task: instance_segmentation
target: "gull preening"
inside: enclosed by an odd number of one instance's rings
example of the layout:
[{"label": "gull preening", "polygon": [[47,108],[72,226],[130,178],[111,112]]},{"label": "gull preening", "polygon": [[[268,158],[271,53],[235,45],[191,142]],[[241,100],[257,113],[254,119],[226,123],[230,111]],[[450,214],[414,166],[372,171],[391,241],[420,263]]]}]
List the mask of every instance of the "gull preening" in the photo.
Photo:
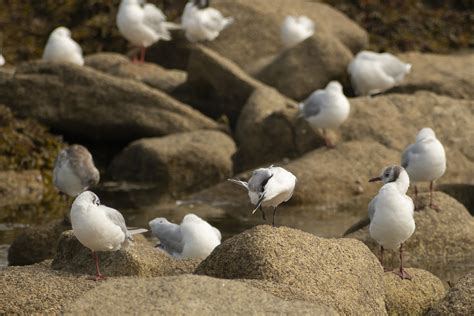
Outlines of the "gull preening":
[{"label": "gull preening", "polygon": [[403,167],[397,166],[391,166],[384,169],[381,176],[369,180],[369,182],[378,181],[382,181],[385,183],[374,198],[369,205],[368,210],[370,221],[369,231],[370,235],[380,246],[381,252],[380,261],[383,267],[383,257],[385,249],[395,249],[399,248],[400,258],[400,265],[398,271],[393,271],[403,279],[411,279],[411,277],[403,268],[403,243],[410,238],[415,231],[414,210],[414,204],[411,198],[406,195],[410,182],[408,174]]},{"label": "gull preening", "polygon": [[417,199],[418,190],[416,184],[418,182],[430,182],[430,208],[438,209],[438,207],[433,204],[433,189],[434,181],[443,176],[446,170],[446,157],[444,148],[440,141],[436,137],[435,132],[430,128],[422,128],[417,134],[415,143],[408,146],[402,154],[401,164],[407,171],[411,181],[415,183],[415,203],[416,209],[418,208]]},{"label": "gull preening", "polygon": [[189,1],[185,7],[181,19],[182,28],[184,29],[186,38],[192,42],[207,41],[211,41],[217,38],[222,30],[223,30],[233,23],[234,19],[231,17],[224,17],[221,12],[214,8],[197,5],[194,1]]},{"label": "gull preening", "polygon": [[166,218],[156,218],[148,223],[152,232],[160,241],[159,248],[163,250],[170,255],[178,259],[196,258],[205,259],[221,242],[221,235],[220,231],[201,218],[194,214],[188,214],[183,219],[180,225],[169,222]]},{"label": "gull preening", "polygon": [[307,120],[313,129],[321,128],[323,130],[323,134],[327,147],[333,147],[326,134],[326,129],[336,129],[348,118],[350,111],[350,104],[343,92],[342,85],[337,81],[332,81],[325,87],[327,88],[317,90],[310,95],[305,101],[299,104],[300,114],[303,117]]},{"label": "gull preening", "polygon": [[67,28],[62,26],[53,30],[49,37],[44,50],[42,58],[43,60],[53,62],[63,62],[76,64],[82,66],[84,63],[81,46],[71,38],[71,31]]},{"label": "gull preening", "polygon": [[275,216],[277,208],[280,204],[287,201],[292,197],[296,183],[296,177],[290,172],[280,167],[271,166],[268,168],[260,168],[253,171],[251,178],[247,182],[234,179],[228,179],[228,180],[241,186],[248,190],[249,197],[252,204],[256,205],[256,208],[252,211],[252,215],[260,208],[263,220],[266,220],[265,213],[262,207],[273,206],[273,216],[272,225],[275,226]]},{"label": "gull preening", "polygon": [[358,95],[367,95],[369,96],[383,92],[399,84],[410,71],[412,65],[401,61],[396,57],[389,53],[377,53],[369,51],[360,51],[355,57],[348,66],[348,71],[354,91]]},{"label": "gull preening", "polygon": [[312,36],[315,28],[314,23],[311,19],[305,16],[287,16],[284,20],[281,27],[281,39],[285,47],[288,48],[293,46],[299,43]]},{"label": "gull preening", "polygon": [[146,232],[146,229],[135,229],[131,230],[127,229],[123,215],[118,211],[114,209],[100,204],[100,201],[96,194],[90,191],[85,191],[78,196],[74,201],[71,208],[70,216],[73,232],[80,243],[91,250],[96,266],[96,275],[94,279],[95,281],[106,279],[100,272],[97,251],[117,251],[128,246],[133,240],[132,235]]},{"label": "gull preening", "polygon": [[120,4],[116,19],[117,26],[121,34],[133,45],[140,48],[140,61],[144,63],[145,57],[145,49],[160,40],[171,40],[171,36],[169,30],[181,28],[177,25],[166,21],[166,17],[162,11],[153,4],[147,3],[143,0],[122,0]]},{"label": "gull preening", "polygon": [[62,150],[61,150],[56,159],[53,174],[53,183],[60,191],[70,196],[74,197],[86,190],[91,186],[96,185],[100,179],[100,174],[94,164],[92,156],[88,150],[83,145],[72,145]]}]

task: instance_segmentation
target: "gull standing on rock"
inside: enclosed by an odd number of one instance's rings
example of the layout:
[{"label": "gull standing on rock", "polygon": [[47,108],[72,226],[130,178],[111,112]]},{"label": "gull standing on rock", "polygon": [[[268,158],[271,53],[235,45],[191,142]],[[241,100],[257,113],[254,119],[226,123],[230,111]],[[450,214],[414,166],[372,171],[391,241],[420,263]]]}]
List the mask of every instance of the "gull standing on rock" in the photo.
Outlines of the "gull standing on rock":
[{"label": "gull standing on rock", "polygon": [[[436,137],[435,132],[430,128],[422,128],[417,134],[415,143],[408,146],[402,154],[401,164],[406,170],[412,182],[430,182],[430,208],[437,209],[439,208],[433,204],[433,189],[434,181],[443,176],[446,170],[446,157],[444,148],[440,141]],[[415,185],[415,209],[418,209],[417,196],[418,192],[416,184]]]},{"label": "gull standing on rock", "polygon": [[172,256],[179,259],[194,258],[198,258],[205,259],[221,242],[221,234],[219,230],[211,225],[201,218],[194,214],[188,214],[183,219],[180,225],[169,222],[166,218],[156,218],[148,223],[154,236],[158,238],[160,242],[159,247]]},{"label": "gull standing on rock", "polygon": [[319,89],[314,92],[303,102],[299,104],[300,116],[304,117],[309,123],[313,129],[321,128],[323,130],[323,134],[327,147],[333,147],[326,134],[326,129],[336,129],[346,120],[350,112],[350,104],[343,92],[341,84],[337,81],[331,81],[326,87],[325,89]]},{"label": "gull standing on rock", "polygon": [[252,212],[253,215],[257,209],[260,209],[264,221],[266,220],[265,213],[262,207],[273,206],[273,215],[272,226],[275,227],[275,216],[277,208],[280,204],[289,200],[293,194],[297,179],[293,174],[281,167],[274,167],[273,165],[268,168],[260,168],[253,171],[251,178],[247,182],[234,179],[228,179],[228,180],[241,186],[248,190],[249,197],[252,204],[256,205],[256,207]]},{"label": "gull standing on rock", "polygon": [[85,191],[78,196],[72,204],[70,216],[73,232],[76,237],[83,245],[91,250],[96,264],[96,275],[94,279],[95,281],[107,279],[100,273],[99,266],[99,261],[96,251],[117,251],[122,248],[126,248],[133,239],[132,235],[146,232],[146,229],[138,229],[128,230],[126,226],[124,218],[120,212],[112,208],[100,204],[100,201],[96,194],[90,191]]},{"label": "gull standing on rock", "polygon": [[185,7],[181,19],[181,24],[187,38],[190,42],[211,41],[217,38],[222,30],[223,30],[233,23],[234,19],[231,17],[225,17],[216,9],[208,7],[208,3],[204,5],[199,5],[194,2],[196,1],[189,1]]},{"label": "gull standing on rock", "polygon": [[284,45],[287,48],[291,47],[299,43],[312,36],[315,28],[314,23],[311,19],[305,16],[287,16],[284,21],[281,27],[281,38]]},{"label": "gull standing on rock", "polygon": [[57,28],[51,33],[44,49],[42,59],[46,61],[55,62],[63,62],[76,64],[82,66],[84,63],[81,46],[71,38],[71,31],[67,28],[62,26]]},{"label": "gull standing on rock", "polygon": [[400,256],[400,266],[398,270],[393,272],[403,279],[411,279],[411,277],[403,268],[403,243],[411,237],[415,230],[414,211],[414,205],[412,199],[406,195],[410,182],[407,172],[401,166],[391,166],[386,168],[380,176],[369,180],[369,182],[378,181],[384,181],[385,183],[379,191],[377,195],[369,204],[369,215],[370,221],[369,232],[371,237],[376,240],[381,247],[381,254],[380,261],[383,267],[383,255],[385,249],[395,249],[399,248]]},{"label": "gull standing on rock", "polygon": [[369,96],[383,92],[399,84],[410,71],[412,65],[401,61],[396,57],[389,53],[377,53],[369,51],[360,51],[355,57],[348,66],[348,70],[354,91],[358,95],[367,95]]},{"label": "gull standing on rock", "polygon": [[88,150],[83,145],[72,145],[62,150],[61,150],[56,159],[56,160],[53,172],[53,183],[60,191],[72,197],[74,197],[86,190],[91,186],[96,185],[100,179],[100,174],[94,164],[92,156]]},{"label": "gull standing on rock", "polygon": [[145,57],[145,49],[160,40],[171,41],[171,37],[169,30],[174,29],[178,29],[181,27],[173,23],[166,22],[166,17],[162,11],[154,5],[147,3],[143,0],[121,0],[116,19],[117,26],[121,34],[131,43],[135,46],[140,48],[140,61],[144,63]]}]

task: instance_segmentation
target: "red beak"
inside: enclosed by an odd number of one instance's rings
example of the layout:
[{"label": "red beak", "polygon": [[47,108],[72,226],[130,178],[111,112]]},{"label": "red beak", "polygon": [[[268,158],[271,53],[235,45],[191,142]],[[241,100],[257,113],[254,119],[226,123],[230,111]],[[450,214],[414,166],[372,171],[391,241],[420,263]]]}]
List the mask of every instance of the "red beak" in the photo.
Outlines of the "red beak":
[{"label": "red beak", "polygon": [[383,181],[381,180],[383,179],[379,176],[380,177],[376,177],[369,180],[369,182]]}]

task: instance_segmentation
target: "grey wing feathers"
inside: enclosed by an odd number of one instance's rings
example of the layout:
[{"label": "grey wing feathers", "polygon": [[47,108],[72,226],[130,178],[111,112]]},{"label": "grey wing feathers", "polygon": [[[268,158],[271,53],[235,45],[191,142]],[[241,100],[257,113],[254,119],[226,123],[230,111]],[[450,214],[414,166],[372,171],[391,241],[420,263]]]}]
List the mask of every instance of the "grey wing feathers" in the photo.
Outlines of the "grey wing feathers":
[{"label": "grey wing feathers", "polygon": [[105,213],[110,220],[115,224],[120,227],[128,239],[132,239],[130,234],[126,226],[126,224],[123,215],[118,211],[112,208],[102,205],[98,206],[105,211]]},{"label": "grey wing feathers", "polygon": [[401,162],[401,166],[406,169],[408,167],[409,161],[409,156],[410,152],[414,149],[414,144],[410,144],[405,150],[402,155]]},{"label": "grey wing feathers", "polygon": [[164,223],[159,225],[159,229],[152,229],[153,234],[158,238],[163,249],[171,255],[174,253],[180,253],[183,251],[183,247],[181,229],[179,225],[172,223]]},{"label": "grey wing feathers", "polygon": [[301,111],[303,117],[307,118],[313,116],[318,115],[321,110],[322,106],[327,102],[327,97],[325,92],[323,91],[318,91],[314,93],[305,101]]},{"label": "grey wing feathers", "polygon": [[166,22],[166,17],[161,10],[156,7],[155,5],[146,3],[144,7],[144,24],[157,32],[162,40],[171,40],[171,36],[168,30],[163,22]]},{"label": "grey wing feathers", "polygon": [[368,206],[368,217],[371,221],[372,220],[375,213],[375,205],[377,197],[374,197],[370,202]]},{"label": "grey wing feathers", "polygon": [[100,175],[98,171],[93,162],[92,156],[88,150],[84,147],[80,145],[72,145],[65,149],[66,153],[69,158],[69,162],[71,167],[80,179],[83,187],[88,187],[98,183],[100,179]]},{"label": "grey wing feathers", "polygon": [[249,180],[248,185],[248,187],[250,191],[260,193],[258,192],[263,192],[268,181],[273,175],[269,169],[265,168],[261,168],[254,171],[252,176]]}]

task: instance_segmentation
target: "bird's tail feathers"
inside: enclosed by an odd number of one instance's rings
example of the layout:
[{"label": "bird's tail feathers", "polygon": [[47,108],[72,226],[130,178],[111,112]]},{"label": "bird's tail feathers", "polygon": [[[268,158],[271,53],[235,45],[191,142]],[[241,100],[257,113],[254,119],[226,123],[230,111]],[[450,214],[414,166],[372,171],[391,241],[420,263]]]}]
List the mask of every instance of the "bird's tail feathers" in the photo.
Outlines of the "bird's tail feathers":
[{"label": "bird's tail feathers", "polygon": [[144,233],[148,232],[148,230],[143,228],[138,228],[132,227],[134,228],[127,228],[127,229],[131,235],[141,234]]},{"label": "bird's tail feathers", "polygon": [[232,17],[228,17],[224,19],[224,28],[226,28],[230,26],[230,25],[234,23],[235,19]]},{"label": "bird's tail feathers", "polygon": [[348,229],[344,232],[343,237],[344,237],[365,227],[369,225],[370,224],[370,220],[369,217],[365,217],[354,224]]},{"label": "bird's tail feathers", "polygon": [[179,30],[183,28],[181,24],[179,24],[171,22],[162,22],[163,26],[168,30]]},{"label": "bird's tail feathers", "polygon": [[263,201],[265,197],[265,194],[262,194],[259,199],[257,203],[256,208],[252,211],[252,215],[253,214],[260,208]]},{"label": "bird's tail feathers", "polygon": [[231,182],[239,185],[247,189],[248,191],[248,184],[247,182],[235,179],[226,179]]}]

